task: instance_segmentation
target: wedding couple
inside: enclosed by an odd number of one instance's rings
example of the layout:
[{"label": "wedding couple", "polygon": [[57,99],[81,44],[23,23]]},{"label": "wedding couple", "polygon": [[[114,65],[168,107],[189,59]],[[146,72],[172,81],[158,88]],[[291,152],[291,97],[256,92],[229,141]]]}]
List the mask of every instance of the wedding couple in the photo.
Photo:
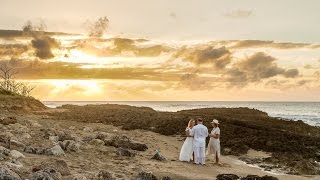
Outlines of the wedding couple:
[{"label": "wedding couple", "polygon": [[[186,133],[187,137],[181,149],[181,150],[179,158],[180,161],[185,161],[189,162],[190,160],[194,160],[194,163],[198,165],[205,165],[205,155],[214,155],[217,164],[222,165],[219,161],[220,155],[220,131],[219,124],[218,120],[214,119],[211,123],[213,127],[213,128],[210,134],[208,133],[208,129],[207,127],[203,125],[203,121],[200,117],[199,119],[198,117],[197,122],[195,120],[191,119],[188,124],[188,126],[186,129]],[[206,148],[206,139],[209,135],[210,139],[208,146],[207,152],[207,154],[205,150]]]}]

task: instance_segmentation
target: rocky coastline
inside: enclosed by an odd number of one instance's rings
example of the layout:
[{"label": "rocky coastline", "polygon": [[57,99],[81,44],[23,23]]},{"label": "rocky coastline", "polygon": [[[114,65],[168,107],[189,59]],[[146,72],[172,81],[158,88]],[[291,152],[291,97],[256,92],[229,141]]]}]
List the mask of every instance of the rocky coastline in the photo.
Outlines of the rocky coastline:
[{"label": "rocky coastline", "polygon": [[[220,120],[222,133],[221,141],[224,157],[234,157],[249,164],[257,164],[267,172],[277,170],[290,174],[288,178],[305,178],[305,176],[313,177],[320,174],[319,167],[320,129],[298,121],[285,121],[270,117],[265,113],[257,110],[245,108],[213,108],[189,110],[174,112],[157,112],[150,108],[111,104],[105,105],[89,105],[83,106],[65,105],[56,109],[44,108],[37,103],[37,108],[17,108],[3,104],[0,108],[0,179],[52,179],[56,180],[105,179],[139,179],[143,180],[154,179],[254,179],[274,180],[279,178],[268,175],[262,171],[253,170],[258,175],[252,175],[248,169],[242,169],[241,165],[234,164],[230,167],[222,167],[209,175],[201,177],[195,177],[191,172],[195,169],[192,164],[177,162],[176,157],[184,137],[184,129],[187,122],[190,118],[202,117],[208,126],[211,119],[216,118]],[[270,156],[259,158],[245,157],[251,150],[267,152]],[[210,159],[208,167],[198,168],[198,172],[210,172],[213,167]]]}]

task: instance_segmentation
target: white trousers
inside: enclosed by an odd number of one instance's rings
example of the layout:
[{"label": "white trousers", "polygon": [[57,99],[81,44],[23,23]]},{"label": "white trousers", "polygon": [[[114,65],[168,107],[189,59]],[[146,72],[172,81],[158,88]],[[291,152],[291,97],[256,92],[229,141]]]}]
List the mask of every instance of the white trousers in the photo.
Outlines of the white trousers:
[{"label": "white trousers", "polygon": [[196,164],[200,164],[204,165],[205,163],[205,147],[194,147],[194,161]]}]

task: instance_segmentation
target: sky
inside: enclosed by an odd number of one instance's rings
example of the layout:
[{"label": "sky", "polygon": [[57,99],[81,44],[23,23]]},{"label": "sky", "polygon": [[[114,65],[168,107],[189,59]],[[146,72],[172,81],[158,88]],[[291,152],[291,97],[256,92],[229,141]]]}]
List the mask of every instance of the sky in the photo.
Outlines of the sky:
[{"label": "sky", "polygon": [[[33,92],[33,96],[41,100],[103,101],[107,100],[186,101],[320,101],[320,26],[319,1],[313,0],[304,1],[296,0],[269,1],[244,0],[240,1],[192,0],[120,0],[116,1],[104,0],[57,0],[53,1],[33,0],[26,1],[10,0],[1,0],[0,13],[0,29],[21,30],[26,26],[24,33],[18,34],[11,31],[6,33],[0,32],[0,66],[5,64],[16,69],[19,73],[15,78],[36,87]],[[74,33],[66,35],[42,33],[42,30],[53,32],[61,32]],[[106,16],[109,22],[100,18]]]},{"label": "sky", "polygon": [[34,20],[43,19],[47,23],[48,29],[53,31],[84,32],[84,23],[88,20],[95,19],[102,16],[107,16],[111,22],[109,33],[114,34],[125,34],[135,36],[162,39],[194,40],[205,39],[217,40],[234,39],[251,39],[285,41],[304,42],[319,42],[320,38],[319,34],[320,26],[319,20],[320,16],[319,10],[320,2],[316,0],[300,1],[302,0],[243,0],[239,1],[233,0],[200,0],[138,0],[134,1],[130,0],[57,0],[30,0],[26,1],[16,0],[1,0],[0,15],[0,29],[20,29],[23,24],[28,20]]}]

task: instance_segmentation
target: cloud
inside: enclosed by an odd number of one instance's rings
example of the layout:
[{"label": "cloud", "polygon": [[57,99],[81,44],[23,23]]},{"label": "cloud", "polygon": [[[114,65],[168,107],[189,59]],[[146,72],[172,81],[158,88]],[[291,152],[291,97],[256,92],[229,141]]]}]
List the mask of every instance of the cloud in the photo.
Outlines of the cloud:
[{"label": "cloud", "polygon": [[251,10],[247,10],[237,9],[239,10],[235,10],[227,13],[222,14],[226,17],[231,18],[245,18],[249,17],[253,15],[253,11]]},{"label": "cloud", "polygon": [[58,48],[59,46],[59,42],[55,39],[45,34],[45,31],[46,27],[45,23],[41,21],[39,24],[40,25],[33,25],[32,22],[28,21],[22,28],[23,29],[23,33],[29,35],[33,38],[31,41],[32,46],[35,50],[35,56],[41,59],[50,59],[54,57],[54,53],[53,55],[52,50],[54,48]]},{"label": "cloud", "polygon": [[107,30],[109,26],[109,19],[105,16],[103,17],[101,17],[94,22],[93,23],[87,22],[88,26],[88,31],[89,31],[88,33],[90,37],[98,38],[103,36],[104,34]]},{"label": "cloud", "polygon": [[[75,42],[72,48],[77,48],[86,53],[100,57],[111,57],[115,56],[130,57],[154,57],[159,56],[163,53],[167,53],[174,49],[167,46],[156,44],[144,45],[143,43],[149,40],[141,39],[119,38],[111,38],[109,39],[92,39],[84,41],[79,41]],[[98,47],[106,43],[112,44],[107,47]]]},{"label": "cloud", "polygon": [[38,60],[26,60],[12,59],[8,61],[0,61],[0,63],[7,63],[11,67],[13,67],[19,71],[17,78],[26,79],[118,79],[137,80],[160,81],[178,81],[181,74],[183,70],[177,70],[173,72],[162,73],[168,70],[162,67],[154,68],[134,67],[114,68],[92,68],[94,69],[81,68],[81,66],[87,64],[78,64],[62,62],[45,62]]},{"label": "cloud", "polygon": [[211,83],[209,82],[204,78],[199,77],[197,73],[188,73],[183,75],[182,74],[180,81],[180,85],[194,91],[196,90],[200,91],[203,90],[207,90],[212,88]]},{"label": "cloud", "polygon": [[306,80],[304,79],[296,81],[289,81],[288,79],[284,80],[278,80],[274,79],[266,82],[265,85],[268,88],[277,89],[284,90],[282,91],[295,88],[299,88],[306,85],[311,82],[310,80]]},{"label": "cloud", "polygon": [[268,55],[262,52],[258,52],[247,58],[239,61],[234,64],[231,69],[228,70],[226,74],[227,74],[227,79],[231,85],[240,86],[238,85],[243,86],[251,82],[260,82],[261,80],[271,78],[280,75],[287,78],[294,78],[298,76],[300,72],[296,69],[291,69],[287,70],[278,66],[275,61],[277,60],[273,57]]},{"label": "cloud", "polygon": [[319,46],[314,44],[302,43],[281,42],[270,41],[254,40],[240,40],[238,41],[233,41],[234,45],[231,45],[230,48],[238,49],[241,48],[267,48],[267,47],[279,49],[288,49],[305,48],[310,48],[312,49],[319,48]]},{"label": "cloud", "polygon": [[176,19],[177,17],[176,13],[172,12],[168,15],[173,19]]},{"label": "cloud", "polygon": [[33,48],[35,48],[35,56],[40,58],[41,59],[49,59],[54,57],[54,56],[51,50],[53,48],[58,48],[59,46],[59,44],[56,39],[52,38],[48,36],[36,36],[31,42]]},{"label": "cloud", "polygon": [[231,52],[225,47],[220,47],[216,48],[213,46],[207,46],[203,48],[201,47],[196,47],[190,48],[184,47],[177,51],[174,55],[175,58],[181,58],[184,60],[189,61],[195,64],[196,65],[201,65],[206,64],[213,65],[215,69],[222,69],[226,67],[231,61]]},{"label": "cloud", "polygon": [[286,70],[283,74],[285,77],[289,78],[293,78],[298,76],[299,75],[299,71],[296,69],[288,69],[290,70]]},{"label": "cloud", "polygon": [[24,53],[25,53],[29,50],[29,46],[28,45],[18,44],[0,44],[0,58],[6,56],[10,57],[10,58],[14,57],[18,57]]}]

